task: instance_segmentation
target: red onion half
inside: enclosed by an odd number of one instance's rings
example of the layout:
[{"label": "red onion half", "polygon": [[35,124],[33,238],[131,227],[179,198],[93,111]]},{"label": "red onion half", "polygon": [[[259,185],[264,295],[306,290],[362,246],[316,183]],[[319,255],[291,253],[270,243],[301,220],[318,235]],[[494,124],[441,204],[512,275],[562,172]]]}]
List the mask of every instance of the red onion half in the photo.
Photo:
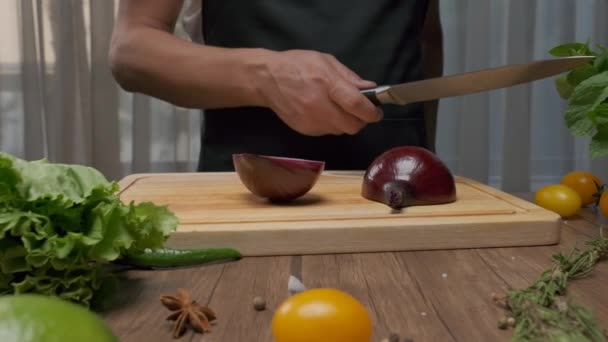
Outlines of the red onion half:
[{"label": "red onion half", "polygon": [[361,193],[364,198],[385,204],[394,209],[417,205],[424,205],[448,203],[456,200],[456,191],[454,178],[448,168],[435,154],[424,148],[413,146],[404,146],[391,149],[383,153],[375,159],[365,172]]},{"label": "red onion half", "polygon": [[319,161],[273,156],[268,156],[245,153],[240,154],[233,154],[233,163],[236,171],[241,181],[247,189],[257,196],[267,198],[273,201],[283,202],[292,200],[302,196],[311,190],[318,180],[325,166],[325,162]]}]

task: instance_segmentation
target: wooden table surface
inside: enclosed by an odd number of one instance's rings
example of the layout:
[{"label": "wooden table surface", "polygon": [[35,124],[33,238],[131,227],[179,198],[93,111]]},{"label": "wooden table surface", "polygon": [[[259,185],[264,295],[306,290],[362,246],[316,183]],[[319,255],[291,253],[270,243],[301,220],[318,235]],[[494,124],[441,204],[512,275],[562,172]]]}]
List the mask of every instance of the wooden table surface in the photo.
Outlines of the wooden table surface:
[{"label": "wooden table surface", "polygon": [[[559,245],[532,247],[349,254],[266,257],[249,257],[233,262],[184,269],[161,271],[127,271],[116,308],[104,313],[104,317],[121,341],[172,341],[171,332],[173,322],[164,321],[169,312],[159,301],[160,294],[174,293],[180,287],[192,290],[194,299],[206,304],[217,313],[218,319],[211,333],[202,335],[189,331],[178,341],[227,341],[231,342],[272,341],[270,325],[274,309],[288,296],[287,283],[290,274],[300,277],[307,287],[334,287],[348,292],[358,299],[368,308],[374,323],[374,341],[379,341],[392,333],[418,341],[509,341],[512,331],[497,329],[497,322],[504,312],[491,301],[491,293],[529,286],[551,263],[550,258],[555,252],[571,250],[575,245],[584,248],[585,241],[598,236],[601,219],[589,209],[583,209],[578,216],[562,223],[562,240]],[[600,262],[593,273],[586,278],[574,281],[569,288],[570,298],[591,308],[603,329],[608,327],[608,262]],[[251,303],[254,296],[263,296],[267,302],[266,311],[255,311]],[[520,195],[529,200],[530,195]]]}]

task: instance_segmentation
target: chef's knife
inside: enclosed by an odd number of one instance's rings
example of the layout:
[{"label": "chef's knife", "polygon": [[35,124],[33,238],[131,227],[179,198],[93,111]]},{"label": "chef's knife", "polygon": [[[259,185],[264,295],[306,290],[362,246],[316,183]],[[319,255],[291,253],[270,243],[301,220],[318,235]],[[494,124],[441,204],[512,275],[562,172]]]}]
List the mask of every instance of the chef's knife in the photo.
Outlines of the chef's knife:
[{"label": "chef's knife", "polygon": [[411,103],[474,93],[508,87],[545,78],[576,68],[593,60],[595,56],[574,56],[535,61],[525,64],[517,64],[477,71],[394,85],[386,85],[360,91],[376,105],[385,104],[394,104],[403,105]]}]

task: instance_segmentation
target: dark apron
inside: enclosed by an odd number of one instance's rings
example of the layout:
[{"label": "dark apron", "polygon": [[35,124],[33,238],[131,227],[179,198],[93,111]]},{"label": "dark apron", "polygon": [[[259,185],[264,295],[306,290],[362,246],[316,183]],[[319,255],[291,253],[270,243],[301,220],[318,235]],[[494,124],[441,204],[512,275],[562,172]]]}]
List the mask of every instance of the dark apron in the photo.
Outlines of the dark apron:
[{"label": "dark apron", "polygon": [[[225,47],[261,47],[274,50],[307,49],[330,53],[362,77],[383,84],[392,84],[422,79],[422,71],[420,37],[428,3],[420,0],[269,0],[247,1],[225,0],[204,0],[203,5],[203,33],[206,44]],[[311,137],[295,132],[285,124],[269,109],[256,107],[204,110],[198,171],[233,171],[232,154],[245,152],[325,161],[327,170],[363,170],[380,154],[390,148],[403,145],[426,146],[427,140],[422,103],[403,106],[384,105],[385,120],[367,126],[356,135]]]}]

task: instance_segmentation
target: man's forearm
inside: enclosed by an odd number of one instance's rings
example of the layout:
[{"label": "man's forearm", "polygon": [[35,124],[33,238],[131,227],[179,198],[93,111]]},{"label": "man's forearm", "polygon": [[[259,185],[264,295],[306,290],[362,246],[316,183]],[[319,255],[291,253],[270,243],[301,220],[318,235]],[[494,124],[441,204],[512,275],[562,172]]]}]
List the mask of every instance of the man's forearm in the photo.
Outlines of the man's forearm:
[{"label": "man's forearm", "polygon": [[114,76],[121,86],[128,91],[143,93],[183,107],[196,108],[222,108],[252,106],[259,106],[271,109],[285,124],[298,133],[314,136],[333,134],[356,134],[367,124],[379,121],[383,113],[361,93],[360,89],[376,86],[374,82],[363,79],[331,55],[317,51],[297,49],[279,51],[257,48],[225,48],[201,45],[184,40],[173,34],[184,0],[121,0],[110,49],[110,63]]},{"label": "man's forearm", "polygon": [[263,61],[272,52],[260,49],[229,49],[199,45],[179,38],[170,33],[151,27],[140,26],[133,28],[123,28],[114,36],[110,57],[110,61],[115,78],[124,89],[131,92],[140,92],[166,101],[179,106],[194,108],[209,108],[262,105],[263,103],[255,78],[256,73],[263,73]]}]

